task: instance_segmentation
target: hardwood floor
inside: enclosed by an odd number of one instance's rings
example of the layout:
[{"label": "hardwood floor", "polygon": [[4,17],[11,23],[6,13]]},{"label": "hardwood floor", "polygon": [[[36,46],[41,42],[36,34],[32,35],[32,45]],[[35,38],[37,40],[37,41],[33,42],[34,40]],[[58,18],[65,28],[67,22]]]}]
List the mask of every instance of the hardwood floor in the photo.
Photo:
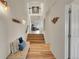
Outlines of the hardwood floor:
[{"label": "hardwood floor", "polygon": [[44,38],[43,34],[28,34],[27,38],[27,42],[28,41],[31,43],[44,43]]},{"label": "hardwood floor", "polygon": [[[35,41],[35,44],[34,41],[31,41],[31,44],[30,44],[30,49],[27,56],[27,59],[56,59],[50,50],[49,45],[44,43],[44,40],[41,40],[41,39],[40,40],[43,41],[43,42],[38,42],[38,41]],[[38,37],[37,38],[39,37],[39,35],[37,35]],[[34,39],[34,38],[32,37]],[[28,40],[29,41],[29,39]],[[36,38],[35,38],[36,39]],[[43,39],[43,38],[42,38]],[[33,43],[32,42],[33,42]],[[37,42],[37,43],[36,43]]]},{"label": "hardwood floor", "polygon": [[51,52],[48,45],[46,44],[31,44],[29,53],[28,54],[27,59],[56,59],[52,53]]}]

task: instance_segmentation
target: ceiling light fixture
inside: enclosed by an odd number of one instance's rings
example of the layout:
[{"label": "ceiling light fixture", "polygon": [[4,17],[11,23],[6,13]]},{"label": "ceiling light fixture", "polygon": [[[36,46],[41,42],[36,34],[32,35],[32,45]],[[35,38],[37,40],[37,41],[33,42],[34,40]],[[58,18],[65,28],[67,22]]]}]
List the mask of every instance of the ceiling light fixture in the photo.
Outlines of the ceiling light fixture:
[{"label": "ceiling light fixture", "polygon": [[3,0],[0,0],[1,3],[7,7],[7,1]]},{"label": "ceiling light fixture", "polygon": [[6,0],[0,0],[0,11],[3,11],[1,12],[6,13],[10,10]]}]

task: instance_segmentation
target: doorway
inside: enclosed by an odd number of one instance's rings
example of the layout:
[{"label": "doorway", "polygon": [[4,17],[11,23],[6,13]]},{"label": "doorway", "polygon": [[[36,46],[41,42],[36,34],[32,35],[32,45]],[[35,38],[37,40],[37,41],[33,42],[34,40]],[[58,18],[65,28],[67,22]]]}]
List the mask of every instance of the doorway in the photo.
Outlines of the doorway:
[{"label": "doorway", "polygon": [[[66,15],[65,18],[65,56],[66,58],[64,59],[79,59],[79,55],[78,57],[79,53],[79,9],[78,5],[74,4],[72,4],[69,6],[70,5],[66,6],[66,8],[65,12],[66,10],[65,15]],[[71,9],[71,14],[70,12]]]},{"label": "doorway", "polygon": [[33,33],[38,34],[42,34],[43,28],[43,20],[41,16],[31,16],[31,33],[35,34]]}]

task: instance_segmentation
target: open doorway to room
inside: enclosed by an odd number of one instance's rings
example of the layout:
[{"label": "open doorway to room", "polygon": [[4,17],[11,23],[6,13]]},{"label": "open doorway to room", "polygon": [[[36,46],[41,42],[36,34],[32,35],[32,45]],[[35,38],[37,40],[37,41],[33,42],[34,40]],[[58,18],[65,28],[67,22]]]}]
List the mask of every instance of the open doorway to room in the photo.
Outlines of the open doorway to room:
[{"label": "open doorway to room", "polygon": [[43,21],[41,17],[42,16],[31,16],[31,33],[39,34],[42,33],[43,29]]},{"label": "open doorway to room", "polygon": [[44,20],[43,9],[43,4],[38,2],[29,2],[28,5],[28,17],[29,25],[28,23],[29,27],[29,33],[34,34],[43,34],[44,29],[43,31]]}]

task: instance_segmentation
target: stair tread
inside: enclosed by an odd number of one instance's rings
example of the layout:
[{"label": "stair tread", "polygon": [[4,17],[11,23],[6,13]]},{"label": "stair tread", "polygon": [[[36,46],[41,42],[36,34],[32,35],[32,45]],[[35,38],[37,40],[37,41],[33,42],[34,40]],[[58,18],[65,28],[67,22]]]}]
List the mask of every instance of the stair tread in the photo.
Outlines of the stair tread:
[{"label": "stair tread", "polygon": [[28,54],[27,59],[56,59],[52,53],[51,52],[48,44],[43,44],[39,43],[41,44],[31,44],[30,46],[30,50]]},{"label": "stair tread", "polygon": [[31,43],[44,43],[44,38],[43,34],[28,34],[27,38],[27,42],[28,41]]}]

